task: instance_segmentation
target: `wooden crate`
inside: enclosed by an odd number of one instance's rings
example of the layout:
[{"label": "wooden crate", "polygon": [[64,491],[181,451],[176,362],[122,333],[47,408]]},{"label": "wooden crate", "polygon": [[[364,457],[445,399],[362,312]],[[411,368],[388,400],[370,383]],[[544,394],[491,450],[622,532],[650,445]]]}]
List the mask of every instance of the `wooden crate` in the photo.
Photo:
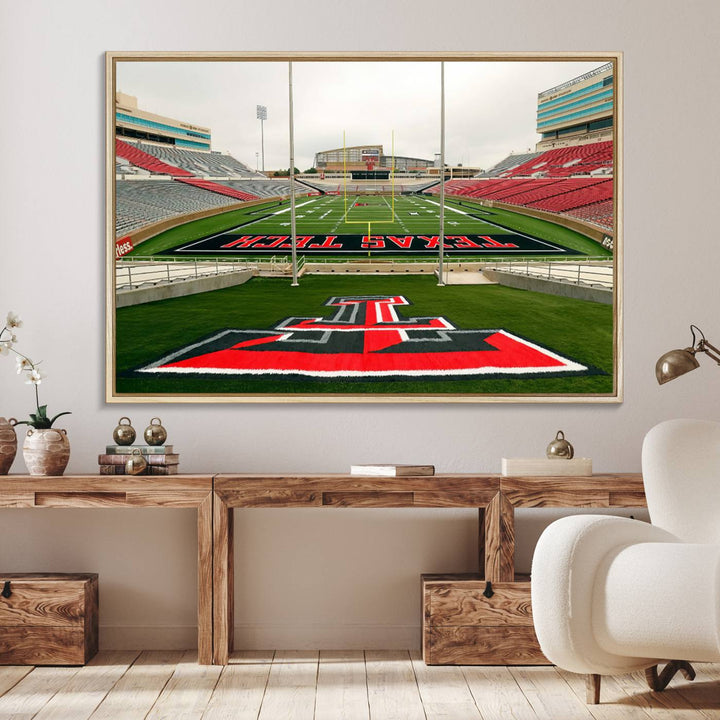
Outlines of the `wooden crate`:
[{"label": "wooden crate", "polygon": [[486,589],[486,581],[476,574],[447,574],[443,575],[422,575],[423,613],[423,660],[430,665],[509,665],[550,664],[540,650],[533,626],[530,598],[529,576],[515,576],[515,582],[492,583],[492,596],[488,598],[483,594]]},{"label": "wooden crate", "polygon": [[82,665],[89,661],[98,651],[98,574],[52,574],[48,573],[20,574],[0,574],[0,665]]}]

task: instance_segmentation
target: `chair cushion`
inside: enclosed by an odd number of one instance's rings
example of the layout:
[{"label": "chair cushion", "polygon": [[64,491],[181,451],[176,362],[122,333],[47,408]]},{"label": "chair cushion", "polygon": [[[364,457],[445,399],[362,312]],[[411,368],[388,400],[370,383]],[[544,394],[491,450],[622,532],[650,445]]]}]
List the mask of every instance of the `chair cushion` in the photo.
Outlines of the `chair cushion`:
[{"label": "chair cushion", "polygon": [[542,651],[551,662],[570,671],[582,673],[616,674],[645,668],[658,662],[653,656],[611,652],[599,644],[593,633],[593,596],[597,570],[607,554],[615,549],[642,542],[673,543],[678,539],[666,531],[640,521],[610,516],[569,516],[554,522],[545,530],[537,544],[533,560],[531,590],[534,625]]},{"label": "chair cushion", "polygon": [[708,662],[720,662],[720,546],[679,543],[640,543],[612,549],[600,563],[594,580],[592,608],[592,628],[596,641],[604,651],[614,654]]}]

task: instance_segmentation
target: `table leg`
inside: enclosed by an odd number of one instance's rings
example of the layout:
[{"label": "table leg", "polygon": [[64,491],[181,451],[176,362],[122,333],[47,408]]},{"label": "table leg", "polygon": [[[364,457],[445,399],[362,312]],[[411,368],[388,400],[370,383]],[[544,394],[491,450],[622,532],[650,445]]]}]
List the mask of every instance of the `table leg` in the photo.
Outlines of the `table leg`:
[{"label": "table leg", "polygon": [[485,579],[494,582],[512,582],[514,578],[514,555],[515,549],[514,526],[514,508],[505,495],[498,492],[485,509],[484,514],[485,537],[484,542],[485,560],[484,565]]},{"label": "table leg", "polygon": [[486,529],[485,525],[486,507],[481,507],[477,509],[479,513],[478,532],[478,572],[481,578],[485,578],[485,545]]},{"label": "table leg", "polygon": [[212,665],[213,631],[213,609],[212,605],[213,591],[212,558],[213,528],[213,502],[212,493],[209,493],[198,507],[198,662],[202,665]]},{"label": "table leg", "polygon": [[214,498],[213,505],[214,520],[213,525],[214,550],[213,565],[213,625],[214,631],[213,664],[227,665],[229,659],[229,654],[233,647],[234,619],[234,591],[233,544],[234,512],[217,493],[213,493]]}]

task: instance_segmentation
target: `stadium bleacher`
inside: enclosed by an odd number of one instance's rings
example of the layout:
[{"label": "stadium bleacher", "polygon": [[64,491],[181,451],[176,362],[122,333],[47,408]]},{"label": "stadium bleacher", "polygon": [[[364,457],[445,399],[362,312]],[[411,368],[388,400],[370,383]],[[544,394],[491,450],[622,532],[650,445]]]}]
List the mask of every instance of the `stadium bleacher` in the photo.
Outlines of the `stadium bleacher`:
[{"label": "stadium bleacher", "polygon": [[480,178],[485,178],[498,177],[526,163],[542,154],[541,152],[530,153],[511,154],[497,164],[491,169],[477,175]]},{"label": "stadium bleacher", "polygon": [[215,177],[265,177],[261,174],[254,172],[247,166],[231,156],[213,152],[209,153],[182,149],[170,146],[149,144],[140,142],[137,146],[142,151],[156,158],[161,161],[185,170],[188,174],[200,176]]},{"label": "stadium bleacher", "polygon": [[608,173],[612,173],[613,155],[613,141],[600,142],[554,149],[543,152],[524,155],[510,155],[488,171],[477,176],[479,178],[503,177],[507,178],[522,177],[566,177],[572,175],[586,175],[596,172],[604,171]]},{"label": "stadium bleacher", "polygon": [[[477,186],[477,181],[473,179],[458,179],[456,180],[451,180],[445,183],[445,191],[454,195],[466,195]],[[440,192],[440,186],[439,184],[427,190],[430,194],[435,194]]]},{"label": "stadium bleacher", "polygon": [[194,178],[177,178],[178,181],[215,193],[231,197],[243,201],[247,201],[259,199],[257,195],[239,190],[220,183],[193,177]]},{"label": "stadium bleacher", "polygon": [[606,228],[612,228],[613,224],[614,210],[614,204],[612,200],[606,200],[600,202],[566,211],[565,214]]},{"label": "stadium bleacher", "polygon": [[[148,177],[147,181],[117,179],[117,232],[122,234],[169,217],[261,198],[283,196],[291,192],[288,178],[270,179],[228,155],[201,152],[140,142],[130,143],[116,138],[116,173],[120,176]],[[445,183],[445,194],[494,201],[568,215],[606,227],[613,227],[612,142],[598,142],[540,152],[510,155],[488,171],[474,178],[451,180]],[[335,179],[314,179],[310,182],[304,180],[297,192],[302,193],[313,188],[330,193],[343,193],[346,187]],[[404,178],[395,183],[394,192],[420,192],[436,181],[425,178]],[[394,188],[388,183],[377,183],[377,188],[355,183],[347,186],[349,192],[389,192]],[[436,195],[441,191],[439,183],[424,192]],[[158,175],[168,176],[175,181],[150,179]]]},{"label": "stadium bleacher", "polygon": [[[445,194],[465,197],[483,199],[567,215],[608,228],[613,227],[613,142],[608,141],[555,149],[524,155],[510,155],[488,171],[470,180],[450,180],[445,183]],[[441,189],[437,186],[425,192],[437,195]]]},{"label": "stadium bleacher", "polygon": [[191,177],[192,173],[181,168],[162,162],[155,157],[145,152],[138,147],[116,138],[116,156],[124,159],[133,165],[153,173],[167,175],[174,177]]},{"label": "stadium bleacher", "polygon": [[116,180],[116,236],[121,236],[155,222],[190,213],[209,209],[213,207],[222,207],[237,204],[237,199],[214,193],[180,182],[156,180]]},{"label": "stadium bleacher", "polygon": [[[117,178],[116,231],[118,235],[123,235],[151,223],[180,215],[262,198],[289,194],[290,189],[288,180],[274,181],[261,174],[254,173],[241,163],[230,156],[217,153],[203,153],[142,143],[130,143],[116,138],[116,155],[115,166]],[[124,176],[147,177],[147,180],[125,180]],[[222,178],[218,181],[207,179],[208,174]],[[201,177],[194,176],[193,171],[205,176]]]},{"label": "stadium bleacher", "polygon": [[563,212],[610,199],[613,195],[613,181],[609,178],[584,185],[580,184],[575,188],[552,196],[539,199],[523,205],[530,207],[552,212]]},{"label": "stadium bleacher", "polygon": [[[511,204],[560,211],[603,201],[612,198],[613,180],[606,178],[568,178],[564,179],[516,179],[502,180],[498,179],[476,180],[472,187],[454,185],[457,181],[447,182],[445,188],[446,194],[485,199]],[[439,188],[432,188],[429,192],[434,195],[439,193]]]},{"label": "stadium bleacher", "polygon": [[431,185],[439,183],[437,178],[396,177],[394,185],[388,181],[364,181],[360,184],[356,181],[348,181],[346,186],[342,179],[336,178],[328,178],[322,179],[317,177],[309,178],[303,177],[302,182],[323,192],[334,194],[342,194],[347,189],[347,193],[378,192],[389,193],[393,192],[397,194],[405,192],[419,192]]},{"label": "stadium bleacher", "polygon": [[[275,180],[267,179],[261,180],[253,179],[241,181],[236,180],[226,181],[220,181],[217,183],[225,186],[261,197],[271,197],[284,196],[290,194],[290,182],[286,179]],[[304,193],[304,188],[300,187],[296,191]]]}]

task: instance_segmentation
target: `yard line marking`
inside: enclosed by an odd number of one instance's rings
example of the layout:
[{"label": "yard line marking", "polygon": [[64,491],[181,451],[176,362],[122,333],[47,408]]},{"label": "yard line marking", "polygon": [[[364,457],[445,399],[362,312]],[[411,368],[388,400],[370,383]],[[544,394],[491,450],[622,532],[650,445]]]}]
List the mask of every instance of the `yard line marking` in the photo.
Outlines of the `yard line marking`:
[{"label": "yard line marking", "polygon": [[[289,207],[287,208],[273,213],[273,215],[279,215],[289,211],[292,209]],[[296,209],[312,203],[313,201],[314,200],[310,200],[303,203],[296,204]]]},{"label": "yard line marking", "polygon": [[403,221],[401,220],[396,211],[393,210],[385,197],[381,196],[386,205],[391,211],[391,213],[395,218],[400,225],[404,232],[409,232]]},{"label": "yard line marking", "polygon": [[[263,217],[235,227],[230,229],[225,230],[210,236],[202,238],[182,247],[182,251],[186,251],[190,248],[200,243],[219,237],[228,233],[236,232],[238,230],[268,219],[269,217],[273,217],[289,211],[291,208],[287,208]],[[312,200],[295,206],[296,208],[301,207],[310,203],[313,202]]]}]

